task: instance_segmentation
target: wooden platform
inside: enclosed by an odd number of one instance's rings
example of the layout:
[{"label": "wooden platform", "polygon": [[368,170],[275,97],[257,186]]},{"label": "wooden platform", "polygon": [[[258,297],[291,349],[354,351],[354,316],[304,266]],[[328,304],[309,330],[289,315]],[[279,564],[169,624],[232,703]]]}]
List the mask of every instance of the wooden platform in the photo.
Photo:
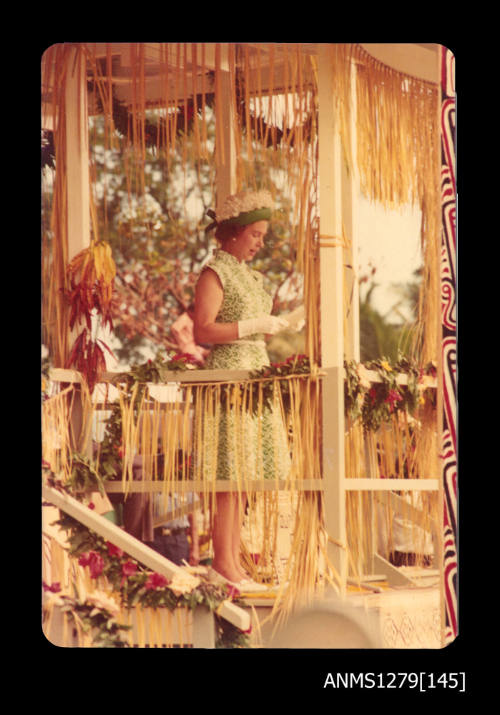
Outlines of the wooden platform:
[{"label": "wooden platform", "polygon": [[389,587],[380,582],[372,582],[374,586],[380,588],[380,592],[351,586],[344,600],[334,594],[290,617],[283,627],[275,629],[269,618],[274,602],[270,599],[257,598],[245,599],[245,603],[252,617],[254,640],[253,646],[264,648],[292,648],[303,649],[330,648],[437,649],[442,648],[441,631],[440,590],[438,585],[405,587]]}]

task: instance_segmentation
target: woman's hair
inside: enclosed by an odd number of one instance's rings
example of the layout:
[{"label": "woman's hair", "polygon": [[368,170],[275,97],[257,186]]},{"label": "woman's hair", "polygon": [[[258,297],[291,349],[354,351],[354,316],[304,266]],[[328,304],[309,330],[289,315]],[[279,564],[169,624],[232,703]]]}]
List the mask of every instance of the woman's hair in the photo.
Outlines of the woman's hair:
[{"label": "woman's hair", "polygon": [[245,230],[248,226],[239,226],[235,224],[223,224],[216,227],[215,238],[222,243],[234,237],[236,237]]}]

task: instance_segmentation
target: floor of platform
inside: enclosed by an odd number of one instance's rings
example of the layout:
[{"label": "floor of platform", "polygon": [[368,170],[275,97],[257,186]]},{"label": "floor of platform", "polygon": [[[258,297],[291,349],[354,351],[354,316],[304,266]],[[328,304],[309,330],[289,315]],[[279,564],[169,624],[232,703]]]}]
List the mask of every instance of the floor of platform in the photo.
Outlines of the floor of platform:
[{"label": "floor of platform", "polygon": [[251,610],[255,647],[272,648],[373,648],[396,649],[438,649],[442,647],[440,589],[438,584],[405,587],[390,587],[386,584],[374,582],[371,587],[379,588],[380,592],[351,586],[344,600],[333,594],[305,609],[301,610],[289,617],[285,625],[275,628],[275,622],[269,619],[274,602],[273,598],[247,598],[244,605]]}]

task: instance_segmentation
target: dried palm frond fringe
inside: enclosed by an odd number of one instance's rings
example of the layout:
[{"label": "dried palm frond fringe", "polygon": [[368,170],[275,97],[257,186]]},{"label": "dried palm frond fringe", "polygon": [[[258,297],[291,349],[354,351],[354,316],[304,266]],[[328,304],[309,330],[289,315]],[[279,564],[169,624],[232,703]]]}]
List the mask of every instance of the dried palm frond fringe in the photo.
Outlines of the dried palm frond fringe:
[{"label": "dried palm frond fringe", "polygon": [[[309,236],[316,219],[311,210],[316,201],[317,151],[317,58],[305,50],[301,43],[283,44],[157,43],[161,93],[154,108],[147,104],[145,87],[148,65],[148,48],[142,43],[130,43],[129,52],[133,98],[120,128],[125,135],[129,192],[145,193],[144,160],[147,145],[164,151],[168,162],[173,149],[181,147],[184,170],[212,157],[207,129],[209,113],[228,100],[221,83],[228,78],[236,167],[236,190],[246,187],[275,189],[265,168],[278,168],[287,178],[289,196],[293,198],[295,235],[290,237],[296,256],[297,269],[307,275],[317,261],[312,243],[318,240],[317,232]],[[332,89],[346,163],[353,169],[353,139],[351,125],[355,121],[355,158],[363,193],[371,199],[393,208],[411,203],[422,210],[421,240],[424,258],[424,272],[419,309],[419,324],[414,349],[421,349],[423,363],[436,357],[437,349],[435,324],[439,295],[439,128],[437,124],[437,86],[401,73],[375,60],[358,44],[331,44],[334,83]],[[67,259],[65,184],[66,178],[64,95],[66,77],[73,69],[71,48],[63,44],[50,48],[44,60],[44,86],[52,90],[51,109],[55,124],[56,182],[53,203],[53,240],[47,246],[46,261],[56,269],[44,271],[47,281],[56,281],[46,292],[46,327],[52,343],[58,342],[57,353],[67,356],[66,313],[59,289],[64,283],[64,270]],[[87,74],[95,89],[92,96],[104,115],[106,143],[111,148],[116,143],[111,48],[108,43],[105,62],[100,61],[93,46],[79,43],[78,72],[87,64]],[[222,122],[216,122],[216,144],[223,153]],[[315,292],[308,297],[311,316],[316,307]],[[188,132],[192,130],[194,140],[188,150]],[[260,186],[263,181],[272,185]]]},{"label": "dried palm frond fringe", "polygon": [[[276,168],[286,177],[288,194],[293,198],[294,235],[290,237],[298,271],[303,273],[307,323],[306,350],[313,364],[321,364],[318,205],[317,61],[300,43],[276,44],[158,43],[162,96],[154,108],[146,102],[147,46],[131,42],[129,50],[133,102],[119,118],[113,93],[111,45],[107,47],[105,63],[99,60],[91,45],[77,45],[76,61],[70,46],[54,45],[43,58],[43,87],[50,97],[49,109],[53,120],[56,161],[50,230],[43,235],[43,304],[44,338],[55,366],[64,366],[69,352],[69,309],[64,300],[68,254],[67,217],[67,165],[65,127],[65,87],[70,71],[86,72],[93,87],[94,109],[104,113],[108,146],[113,147],[118,119],[124,119],[119,131],[123,134],[129,193],[145,191],[144,158],[148,145],[164,151],[169,163],[172,152],[180,147],[186,172],[196,161],[211,161],[213,147],[208,128],[209,118],[229,93],[236,164],[236,188],[275,188],[262,185]],[[359,45],[333,44],[330,53],[335,71],[333,93],[346,162],[352,168],[355,160],[363,192],[373,200],[394,208],[412,202],[422,210],[421,236],[425,267],[414,343],[422,363],[436,358],[439,290],[439,199],[437,87],[397,72],[372,59]],[[237,385],[217,383],[184,386],[178,404],[152,403],[145,395],[139,407],[125,392],[120,394],[124,434],[123,491],[130,489],[133,455],[143,455],[146,474],[160,484],[164,496],[190,483],[186,476],[201,477],[199,460],[188,466],[186,454],[199,454],[207,415],[217,419],[225,389],[243,410],[246,398],[238,402]],[[292,407],[286,416],[293,458],[288,490],[300,479],[321,477],[320,446],[317,441],[318,407],[300,381],[292,386]],[[306,589],[322,549],[320,495],[298,490],[293,501],[297,522],[293,531],[295,555],[290,562],[286,578]],[[379,455],[383,456],[384,468],[400,474],[406,428],[395,424],[390,434],[358,435],[356,425],[349,426],[348,458],[353,477],[365,474],[369,462],[380,477]],[[265,514],[263,558],[270,561],[278,522],[278,500],[272,491],[253,489],[251,482],[263,475],[240,474],[236,486],[249,494],[249,521],[258,510]],[[369,537],[362,529],[367,513],[374,513],[373,496],[348,494],[348,532],[352,534],[351,563],[359,564],[358,554],[367,552],[357,544]],[[413,461],[406,468],[421,477],[431,476],[437,461],[432,419],[424,418]],[[47,438],[56,430],[64,444],[71,442],[66,394],[46,406]],[[59,452],[52,444],[46,453],[66,471],[70,462],[69,447]],[[214,494],[216,475],[202,483],[202,498],[208,503]],[[222,122],[216,123],[215,142],[223,152]],[[161,470],[156,459],[158,447],[166,456]],[[93,412],[93,404],[84,399],[84,411]],[[193,128],[194,143],[188,144],[188,131]],[[355,121],[355,137],[351,136],[351,124]],[[87,414],[81,434],[90,422]]]},{"label": "dried palm frond fringe", "polygon": [[[431,552],[429,545],[440,521],[439,517],[437,492],[414,491],[392,492],[348,491],[346,495],[346,514],[348,541],[348,551],[351,574],[355,579],[373,571],[373,554],[383,552],[387,558],[398,550],[398,544],[407,543],[416,565],[424,566]],[[406,413],[401,414],[375,431],[365,430],[360,420],[346,419],[345,446],[345,466],[347,478],[398,479],[430,479],[438,477],[437,471],[439,466],[436,413],[434,407],[425,404],[410,425]]]},{"label": "dried palm frond fringe", "polygon": [[[149,482],[148,491],[159,495],[166,512],[169,496],[177,495],[181,506],[189,507],[189,493],[199,493],[202,512],[213,518],[216,491],[230,485],[217,479],[217,441],[210,452],[204,448],[208,440],[216,440],[218,432],[213,430],[223,411],[232,411],[235,425],[235,480],[230,486],[241,498],[246,494],[248,502],[244,523],[243,557],[248,569],[256,580],[276,585],[272,618],[281,624],[295,608],[309,603],[329,585],[340,590],[340,578],[328,555],[329,536],[325,528],[321,491],[303,489],[302,480],[322,480],[320,431],[317,427],[321,420],[321,378],[317,375],[298,375],[240,382],[185,383],[164,403],[153,397],[147,389],[139,393],[139,382],[129,392],[117,385],[122,427],[122,490],[126,500],[133,486],[133,460],[141,456],[144,482]],[[437,503],[433,496],[415,494],[408,500],[384,500],[369,492],[347,493],[346,502],[348,544],[335,546],[347,549],[350,574],[356,578],[370,571],[373,554],[381,550],[376,533],[384,534],[387,552],[391,553],[393,524],[396,517],[405,522],[405,539],[412,543],[415,554],[424,554],[423,538],[434,530]],[[347,477],[396,478],[432,478],[436,463],[435,442],[426,441],[431,432],[422,432],[419,420],[409,424],[404,414],[375,432],[365,432],[359,422],[346,421],[345,463]],[[268,398],[280,414],[288,435],[291,466],[288,478],[280,483],[264,479],[262,462],[257,461],[252,472],[248,471],[244,456],[249,413],[259,417]],[[72,463],[70,446],[76,439],[70,428],[72,390],[68,389],[44,402],[44,457],[68,476]],[[83,400],[80,438],[87,438],[97,411],[110,407],[90,399]],[[436,414],[424,407],[420,417],[432,422]],[[95,469],[99,472],[100,450],[95,450]],[[262,440],[261,421],[257,419],[257,439]]]}]

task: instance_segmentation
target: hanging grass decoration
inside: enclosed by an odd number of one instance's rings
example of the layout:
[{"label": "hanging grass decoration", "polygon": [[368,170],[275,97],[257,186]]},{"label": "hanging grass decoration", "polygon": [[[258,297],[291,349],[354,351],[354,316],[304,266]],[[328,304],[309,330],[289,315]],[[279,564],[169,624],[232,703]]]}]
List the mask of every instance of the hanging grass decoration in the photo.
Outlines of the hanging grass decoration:
[{"label": "hanging grass decoration", "polygon": [[276,380],[276,378],[287,378],[292,376],[307,375],[311,375],[311,363],[309,357],[303,354],[297,355],[293,355],[281,362],[272,362],[269,366],[250,372],[250,380],[253,380],[252,387],[252,398],[250,402],[254,413],[256,414],[258,407],[258,403],[259,391],[261,391],[263,403],[271,408],[275,395],[275,383],[278,384],[281,394],[281,399],[286,413],[290,408],[290,387],[287,379],[280,379]]},{"label": "hanging grass decoration", "polygon": [[93,339],[92,334],[95,327],[92,322],[100,323],[104,327],[113,328],[111,308],[116,267],[112,257],[110,245],[104,241],[95,241],[78,253],[68,264],[66,272],[69,283],[66,298],[70,306],[69,326],[71,330],[83,323],[84,327],[75,340],[65,366],[68,368],[73,366],[85,376],[91,393],[96,384],[99,374],[106,369],[105,350],[114,358],[112,351],[101,339]]},{"label": "hanging grass decoration", "polygon": [[113,287],[116,270],[109,243],[102,241],[95,241],[76,255],[69,263],[67,269],[67,275],[70,283],[67,298],[71,306],[70,319],[70,329],[84,321],[90,331],[92,324],[92,317],[95,310],[99,314],[104,328],[107,324],[111,330],[113,326],[111,311],[111,305],[113,294]]}]

